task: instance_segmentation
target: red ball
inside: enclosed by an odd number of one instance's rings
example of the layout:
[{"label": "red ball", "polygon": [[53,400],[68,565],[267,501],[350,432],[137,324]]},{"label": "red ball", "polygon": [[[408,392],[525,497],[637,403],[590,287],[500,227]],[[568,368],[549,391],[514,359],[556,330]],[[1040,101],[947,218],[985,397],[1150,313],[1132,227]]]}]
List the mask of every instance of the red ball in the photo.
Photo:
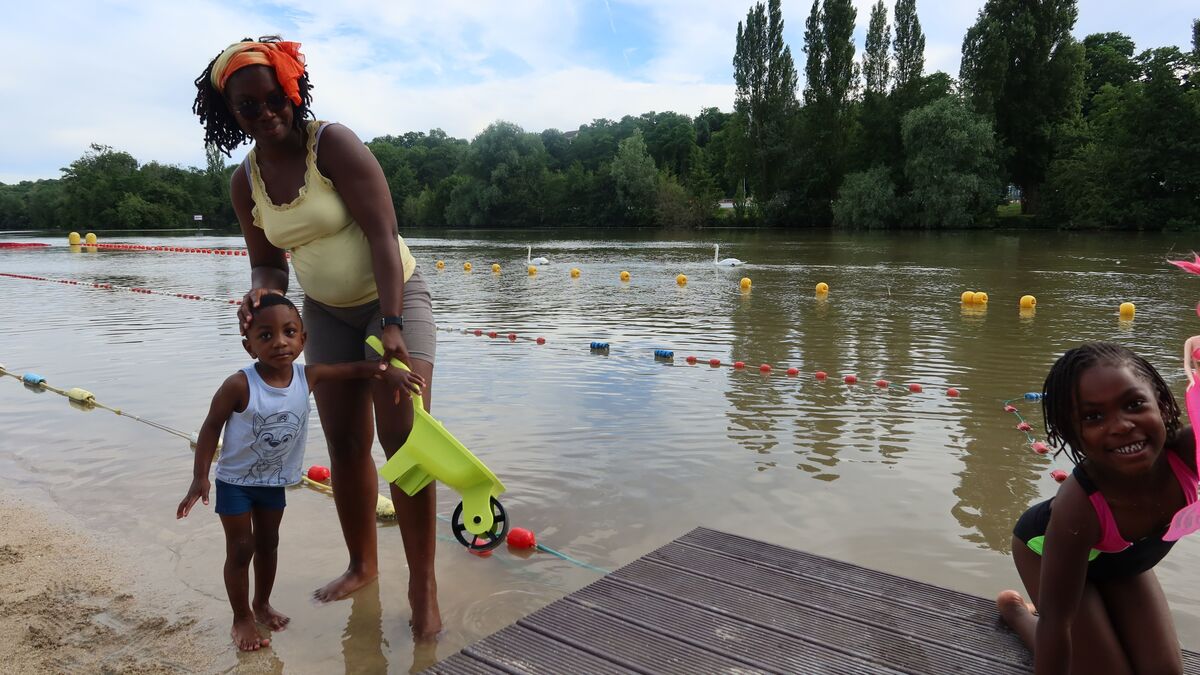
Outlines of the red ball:
[{"label": "red ball", "polygon": [[536,340],[536,344],[540,345],[545,344],[546,340],[544,337],[538,337]]},{"label": "red ball", "polygon": [[880,388],[886,388],[889,386],[889,382],[884,379],[880,379],[875,382],[876,386]]},{"label": "red ball", "polygon": [[762,364],[759,368],[760,372],[765,373],[769,373],[771,370],[771,366],[768,364]]},{"label": "red ball", "polygon": [[712,367],[719,367],[721,364],[720,360],[716,358],[713,358],[709,360],[709,365]]},{"label": "red ball", "polygon": [[947,396],[952,397],[958,397],[960,393],[956,388],[950,387],[946,392]]},{"label": "red ball", "polygon": [[787,375],[792,376],[797,376],[799,372],[799,369],[795,367],[791,367],[787,369]]},{"label": "red ball", "polygon": [[852,374],[844,376],[843,380],[847,385],[852,385],[857,383],[857,376]]},{"label": "red ball", "polygon": [[912,383],[908,385],[910,392],[917,393],[921,393],[922,389],[921,385],[916,383]]},{"label": "red ball", "polygon": [[1066,480],[1068,476],[1067,472],[1060,469],[1054,469],[1050,474],[1055,481],[1060,483]]},{"label": "red ball", "polygon": [[323,482],[328,480],[331,475],[330,469],[321,465],[313,465],[308,469],[307,476],[308,478],[316,482]]},{"label": "red ball", "polygon": [[521,549],[528,548],[532,548],[536,546],[536,538],[534,533],[530,530],[518,527],[513,527],[507,536],[507,542],[510,547]]},{"label": "red ball", "polygon": [[697,361],[697,357],[693,355],[690,355],[686,357],[686,362],[690,364],[695,364]]},{"label": "red ball", "polygon": [[736,369],[743,369],[745,366],[744,362],[740,361],[735,361],[732,366]]}]

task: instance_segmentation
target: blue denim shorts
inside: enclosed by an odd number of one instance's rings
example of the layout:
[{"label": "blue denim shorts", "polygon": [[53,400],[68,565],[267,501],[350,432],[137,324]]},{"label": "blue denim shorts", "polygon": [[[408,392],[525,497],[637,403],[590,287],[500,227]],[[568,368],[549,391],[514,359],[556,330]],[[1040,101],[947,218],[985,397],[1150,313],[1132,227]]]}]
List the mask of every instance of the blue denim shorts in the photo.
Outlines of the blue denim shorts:
[{"label": "blue denim shorts", "polygon": [[230,484],[218,479],[215,483],[216,487],[216,499],[215,512],[220,515],[240,515],[255,510],[282,510],[286,507],[285,488],[281,486],[245,486]]}]

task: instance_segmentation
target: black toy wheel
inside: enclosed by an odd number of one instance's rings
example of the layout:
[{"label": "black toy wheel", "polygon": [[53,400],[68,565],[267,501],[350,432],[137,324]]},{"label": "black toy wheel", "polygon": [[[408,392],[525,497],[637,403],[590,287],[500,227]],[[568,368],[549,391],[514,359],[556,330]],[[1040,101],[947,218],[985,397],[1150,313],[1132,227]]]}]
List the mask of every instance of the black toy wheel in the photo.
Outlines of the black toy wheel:
[{"label": "black toy wheel", "polygon": [[493,496],[490,501],[494,522],[491,529],[479,535],[475,535],[470,532],[463,521],[463,503],[460,502],[453,513],[451,525],[454,536],[462,545],[472,551],[488,551],[497,547],[505,541],[509,528],[505,509],[497,499]]}]

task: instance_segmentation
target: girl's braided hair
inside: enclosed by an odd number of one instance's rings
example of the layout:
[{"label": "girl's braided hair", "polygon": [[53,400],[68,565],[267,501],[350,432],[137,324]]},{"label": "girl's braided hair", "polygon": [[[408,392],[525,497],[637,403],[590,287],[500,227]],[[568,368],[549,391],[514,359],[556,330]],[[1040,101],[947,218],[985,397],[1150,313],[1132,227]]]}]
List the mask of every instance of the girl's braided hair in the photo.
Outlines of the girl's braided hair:
[{"label": "girl's braided hair", "polygon": [[[205,143],[216,147],[227,156],[231,156],[231,150],[249,141],[250,137],[240,127],[224,97],[211,83],[212,69],[220,53],[209,62],[203,73],[194,81],[198,91],[193,106],[193,111],[199,118],[201,123],[205,128]],[[297,82],[302,102],[299,106],[294,106],[293,127],[303,128],[303,120],[313,117],[310,109],[311,99],[311,86],[306,69],[304,74]],[[243,38],[242,42],[279,42],[282,38],[273,35],[260,37],[257,41],[250,38]]]},{"label": "girl's braided hair", "polygon": [[1071,349],[1058,358],[1051,368],[1044,382],[1042,404],[1048,444],[1056,450],[1055,455],[1065,452],[1076,465],[1084,461],[1079,423],[1076,414],[1079,381],[1084,371],[1096,365],[1127,366],[1146,379],[1154,389],[1160,411],[1163,417],[1168,439],[1172,439],[1181,427],[1180,419],[1181,411],[1170,389],[1155,368],[1140,356],[1123,346],[1108,342],[1090,342]]}]

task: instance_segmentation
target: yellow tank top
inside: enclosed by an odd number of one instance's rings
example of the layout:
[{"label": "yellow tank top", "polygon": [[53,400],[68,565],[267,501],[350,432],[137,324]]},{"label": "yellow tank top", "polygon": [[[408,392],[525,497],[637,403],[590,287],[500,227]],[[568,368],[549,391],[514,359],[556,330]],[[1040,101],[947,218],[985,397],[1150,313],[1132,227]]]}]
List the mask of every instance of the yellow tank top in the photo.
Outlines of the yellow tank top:
[{"label": "yellow tank top", "polygon": [[[305,180],[295,200],[283,205],[274,205],[268,195],[256,163],[256,150],[251,150],[247,162],[254,206],[252,211],[254,225],[260,227],[273,245],[291,253],[291,261],[304,293],[323,304],[339,307],[352,307],[368,303],[378,298],[369,245],[364,232],[354,219],[331,181],[319,172],[316,159],[317,133],[323,123],[315,120],[308,123]],[[397,235],[405,282],[410,278],[416,266],[416,261],[401,237]]]}]

